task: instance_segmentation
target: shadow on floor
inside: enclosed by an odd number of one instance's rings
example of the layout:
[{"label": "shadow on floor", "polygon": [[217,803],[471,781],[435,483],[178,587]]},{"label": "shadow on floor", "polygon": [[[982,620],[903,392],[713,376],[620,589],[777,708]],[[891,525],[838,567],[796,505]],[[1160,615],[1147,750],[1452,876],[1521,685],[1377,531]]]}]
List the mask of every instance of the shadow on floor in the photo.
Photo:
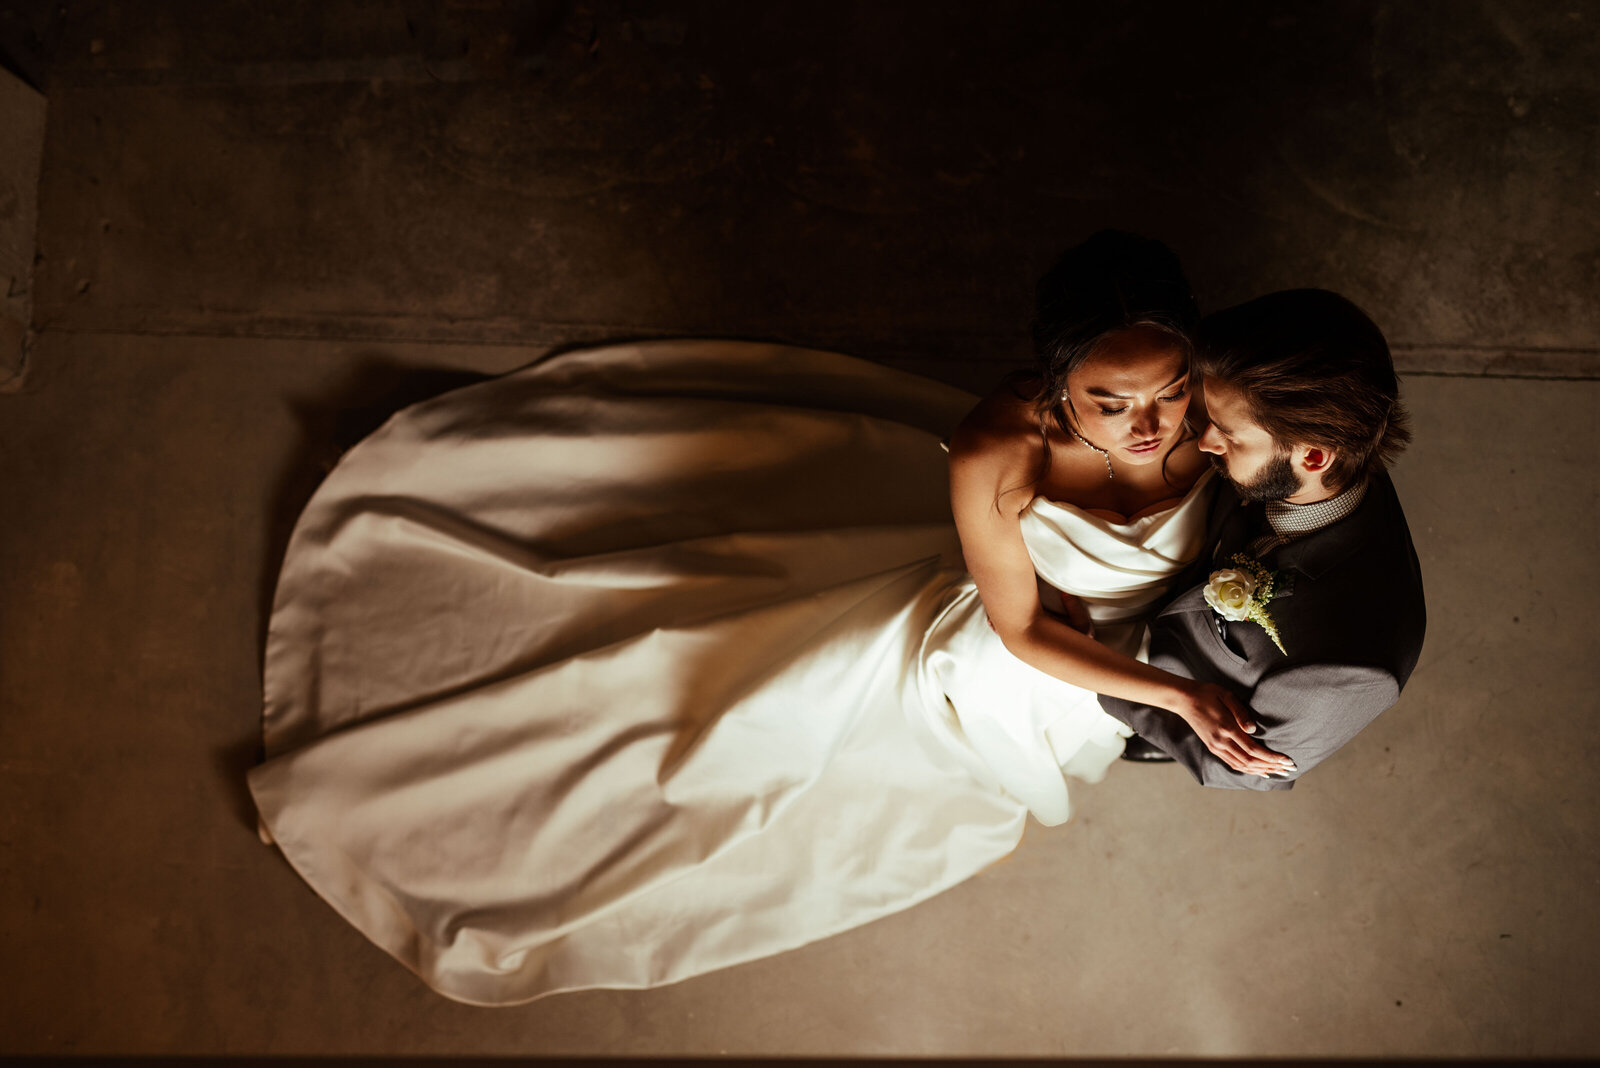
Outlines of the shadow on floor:
[{"label": "shadow on floor", "polygon": [[[385,354],[375,353],[363,357],[339,386],[314,399],[294,399],[289,402],[298,424],[298,440],[292,458],[279,473],[271,497],[266,546],[259,568],[256,643],[260,673],[279,570],[298,517],[313,494],[347,451],[381,427],[388,418],[406,407],[487,379],[493,375],[450,368],[422,368],[404,364]],[[259,728],[249,736],[216,748],[213,763],[240,823],[254,831],[257,820],[254,804],[246,785],[246,773],[265,758]]]}]

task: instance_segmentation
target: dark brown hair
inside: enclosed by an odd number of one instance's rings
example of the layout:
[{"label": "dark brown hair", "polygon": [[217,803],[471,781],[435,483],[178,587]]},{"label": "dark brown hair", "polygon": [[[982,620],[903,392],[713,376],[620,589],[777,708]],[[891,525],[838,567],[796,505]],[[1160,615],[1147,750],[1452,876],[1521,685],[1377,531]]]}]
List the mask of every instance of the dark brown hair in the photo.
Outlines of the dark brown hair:
[{"label": "dark brown hair", "polygon": [[1049,469],[1048,423],[1053,420],[1065,435],[1072,434],[1062,399],[1069,374],[1081,367],[1107,338],[1136,327],[1150,327],[1170,337],[1187,360],[1192,356],[1191,332],[1199,318],[1198,308],[1176,254],[1161,242],[1123,231],[1103,230],[1064,252],[1036,285],[1036,313],[1032,328],[1037,388],[1021,395],[1031,401],[1044,445],[1042,479]]},{"label": "dark brown hair", "polygon": [[1411,438],[1389,347],[1377,325],[1352,302],[1328,290],[1306,289],[1273,293],[1205,317],[1196,337],[1196,365],[1208,379],[1216,379],[1242,391],[1255,421],[1273,437],[1281,450],[1296,444],[1331,448],[1335,453],[1323,481],[1336,491],[1382,470],[1401,453]]}]

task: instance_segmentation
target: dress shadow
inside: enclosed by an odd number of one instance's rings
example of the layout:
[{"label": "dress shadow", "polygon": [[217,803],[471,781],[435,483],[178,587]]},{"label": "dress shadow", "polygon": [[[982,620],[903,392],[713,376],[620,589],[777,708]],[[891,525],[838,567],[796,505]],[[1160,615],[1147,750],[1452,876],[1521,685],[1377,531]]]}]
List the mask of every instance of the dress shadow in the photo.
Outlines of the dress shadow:
[{"label": "dress shadow", "polygon": [[[290,461],[278,473],[270,498],[266,547],[258,571],[256,644],[258,673],[262,670],[265,642],[279,571],[297,519],[309,500],[346,451],[378,429],[390,416],[411,405],[495,376],[454,368],[409,366],[376,351],[363,357],[338,386],[316,398],[293,398],[288,402],[298,425],[298,441]],[[248,734],[213,749],[213,767],[238,823],[254,832],[257,822],[255,806],[246,784],[246,773],[264,759],[257,707]]]}]

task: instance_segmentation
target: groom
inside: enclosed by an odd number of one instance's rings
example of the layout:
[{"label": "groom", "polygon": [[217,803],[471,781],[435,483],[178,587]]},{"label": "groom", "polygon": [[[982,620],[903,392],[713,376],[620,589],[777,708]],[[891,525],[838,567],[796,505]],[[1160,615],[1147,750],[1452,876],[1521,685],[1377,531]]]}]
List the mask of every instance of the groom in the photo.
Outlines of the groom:
[{"label": "groom", "polygon": [[[1228,687],[1252,708],[1254,721],[1209,724],[1212,748],[1172,712],[1102,695],[1105,710],[1137,731],[1124,756],[1136,760],[1177,760],[1205,786],[1267,790],[1290,789],[1294,779],[1336,751],[1396,700],[1419,658],[1426,619],[1420,569],[1401,507],[1385,467],[1410,440],[1389,349],[1378,327],[1350,301],[1321,289],[1274,293],[1209,316],[1199,326],[1197,356],[1210,423],[1198,443],[1227,481],[1213,504],[1205,547],[1171,587],[1176,593],[1151,623],[1150,663],[1167,671]],[[1268,775],[1258,773],[1275,752],[1293,759],[1293,771]]]}]

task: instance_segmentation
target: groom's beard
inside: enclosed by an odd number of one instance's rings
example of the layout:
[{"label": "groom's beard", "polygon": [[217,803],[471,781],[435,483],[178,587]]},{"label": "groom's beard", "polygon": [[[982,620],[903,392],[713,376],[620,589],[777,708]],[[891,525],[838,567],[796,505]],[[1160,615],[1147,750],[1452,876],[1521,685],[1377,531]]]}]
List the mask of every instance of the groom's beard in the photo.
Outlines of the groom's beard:
[{"label": "groom's beard", "polygon": [[1281,500],[1292,496],[1303,487],[1296,475],[1287,454],[1277,454],[1248,482],[1240,482],[1232,478],[1222,457],[1212,454],[1208,457],[1212,465],[1233,485],[1240,498],[1249,501],[1266,501]]}]

